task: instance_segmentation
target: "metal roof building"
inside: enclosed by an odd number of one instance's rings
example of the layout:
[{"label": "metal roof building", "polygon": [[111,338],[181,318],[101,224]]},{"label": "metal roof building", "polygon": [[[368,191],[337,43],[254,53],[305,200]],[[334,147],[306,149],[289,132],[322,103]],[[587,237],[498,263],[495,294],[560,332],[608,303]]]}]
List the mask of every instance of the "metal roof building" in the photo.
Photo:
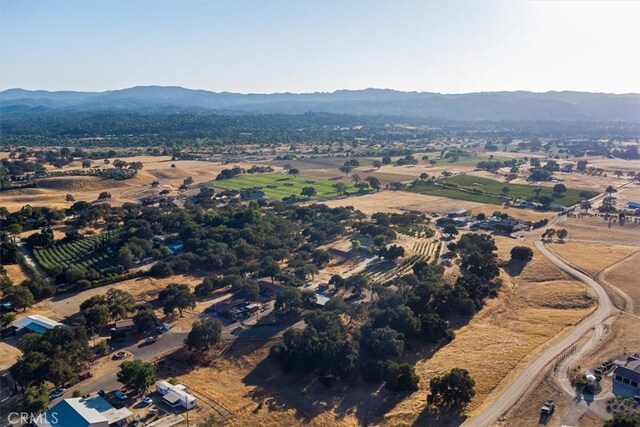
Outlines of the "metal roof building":
[{"label": "metal roof building", "polygon": [[41,315],[35,314],[37,315],[31,315],[17,320],[11,325],[18,332],[25,330],[42,334],[43,333],[58,326],[64,326],[63,324]]},{"label": "metal roof building", "polygon": [[131,411],[125,407],[117,409],[100,396],[94,396],[86,399],[82,398],[73,398],[65,399],[56,405],[47,412],[42,423],[37,423],[38,427],[56,427],[60,426],[71,427],[107,427],[126,419],[133,415]]}]

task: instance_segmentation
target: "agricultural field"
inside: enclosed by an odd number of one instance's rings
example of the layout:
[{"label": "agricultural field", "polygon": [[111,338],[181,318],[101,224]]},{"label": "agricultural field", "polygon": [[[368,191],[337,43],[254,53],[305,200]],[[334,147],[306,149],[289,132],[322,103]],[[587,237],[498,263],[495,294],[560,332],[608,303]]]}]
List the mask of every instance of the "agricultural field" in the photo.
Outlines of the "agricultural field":
[{"label": "agricultural field", "polygon": [[[317,193],[315,198],[322,198],[339,196],[336,190],[333,186],[337,181],[333,181],[321,179],[290,175],[278,173],[272,174],[247,174],[239,176],[226,180],[215,181],[214,185],[219,188],[238,190],[256,188],[264,191],[267,197],[275,199],[280,199],[294,195],[303,198],[300,191],[305,187],[314,187]],[[358,191],[353,185],[345,183],[346,187],[346,191],[351,192]]]},{"label": "agricultural field", "polygon": [[501,205],[506,201],[497,195],[489,194],[478,194],[466,192],[458,189],[444,187],[431,183],[425,183],[414,186],[407,191],[428,195],[444,197],[452,199],[462,200],[488,204]]},{"label": "agricultural field", "polygon": [[555,203],[570,206],[576,204],[581,200],[579,196],[580,192],[585,190],[571,188],[567,188],[567,191],[561,196],[554,197],[552,188],[531,185],[503,183],[495,180],[463,174],[443,179],[442,182],[446,184],[452,184],[468,190],[478,190],[488,196],[499,199],[502,194],[505,187],[509,189],[508,194],[509,197],[519,199],[533,199],[537,197],[533,190],[541,189],[540,196],[552,197]]},{"label": "agricultural field", "polygon": [[35,250],[34,255],[36,259],[46,271],[63,270],[73,267],[82,267],[94,270],[103,278],[121,273],[121,268],[118,264],[117,260],[108,252],[108,244],[117,233],[107,231],[95,236],[68,243],[58,243],[46,249],[39,250]]}]

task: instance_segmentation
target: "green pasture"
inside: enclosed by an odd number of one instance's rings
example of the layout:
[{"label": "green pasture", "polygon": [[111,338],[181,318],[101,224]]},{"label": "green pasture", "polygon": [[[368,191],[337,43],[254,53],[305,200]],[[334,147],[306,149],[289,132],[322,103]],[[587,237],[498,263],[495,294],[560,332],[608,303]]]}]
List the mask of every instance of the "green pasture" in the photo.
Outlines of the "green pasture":
[{"label": "green pasture", "polygon": [[[314,187],[317,192],[316,198],[323,198],[336,196],[338,195],[333,185],[337,182],[343,182],[301,176],[295,176],[278,173],[271,174],[246,174],[240,175],[231,179],[215,181],[215,186],[225,189],[239,190],[244,189],[257,188],[263,191],[267,197],[275,199],[281,199],[289,196],[294,195],[304,198],[301,194],[302,189],[309,186]],[[351,184],[343,183],[346,185],[346,191],[353,193],[358,190]]]}]

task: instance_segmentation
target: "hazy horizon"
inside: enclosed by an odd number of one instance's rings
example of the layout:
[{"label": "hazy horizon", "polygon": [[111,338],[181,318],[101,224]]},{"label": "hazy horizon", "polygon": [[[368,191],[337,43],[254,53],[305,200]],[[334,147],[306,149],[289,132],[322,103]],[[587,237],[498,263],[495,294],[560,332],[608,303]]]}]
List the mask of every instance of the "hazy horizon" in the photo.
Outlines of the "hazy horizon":
[{"label": "hazy horizon", "polygon": [[539,94],[569,92],[598,94],[609,95],[640,95],[640,92],[621,92],[619,93],[611,92],[564,90],[532,91],[519,89],[511,90],[495,90],[497,91],[486,90],[474,92],[439,92],[424,90],[404,90],[392,88],[373,87],[351,88],[337,88],[332,90],[303,92],[284,91],[280,92],[238,92],[226,90],[212,90],[201,88],[197,88],[174,85],[158,85],[151,84],[147,85],[141,85],[111,89],[99,90],[83,90],[65,89],[53,90],[38,88],[12,87],[0,89],[0,93],[13,90],[23,90],[33,92],[51,92],[100,93],[114,92],[137,88],[176,88],[194,91],[204,91],[216,93],[230,93],[244,95],[266,95],[289,94],[294,95],[317,94],[329,94],[344,91],[364,91],[368,90],[387,91],[391,91],[405,93],[449,95],[461,95],[487,93],[514,93],[523,92]]},{"label": "hazy horizon", "polygon": [[452,94],[512,91],[572,91],[619,94],[640,93],[640,2],[520,2],[516,3],[382,2],[79,2],[54,0],[50,1],[5,1],[0,4],[0,90],[15,88],[34,90],[106,91],[139,86],[177,86],[218,92],[253,93],[306,93],[388,87],[398,91]]}]

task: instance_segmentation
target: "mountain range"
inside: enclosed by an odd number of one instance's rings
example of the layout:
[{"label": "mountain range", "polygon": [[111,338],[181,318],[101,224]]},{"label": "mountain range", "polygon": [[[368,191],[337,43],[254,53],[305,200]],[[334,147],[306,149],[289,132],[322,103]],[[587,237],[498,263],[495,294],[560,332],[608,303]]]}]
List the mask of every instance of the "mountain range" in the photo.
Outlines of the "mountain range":
[{"label": "mountain range", "polygon": [[405,92],[387,89],[341,90],[330,92],[302,93],[246,94],[189,89],[180,87],[148,86],[140,86],[125,89],[101,92],[48,91],[38,90],[10,89],[0,92],[0,114],[10,116],[101,111],[112,110],[142,112],[185,112],[235,114],[259,114],[268,113],[297,114],[311,111],[344,114],[401,116],[473,121],[519,120],[570,121],[640,121],[640,94],[610,94],[568,91],[539,93],[522,91],[508,92],[487,92],[460,94],[443,94],[424,92]]}]

